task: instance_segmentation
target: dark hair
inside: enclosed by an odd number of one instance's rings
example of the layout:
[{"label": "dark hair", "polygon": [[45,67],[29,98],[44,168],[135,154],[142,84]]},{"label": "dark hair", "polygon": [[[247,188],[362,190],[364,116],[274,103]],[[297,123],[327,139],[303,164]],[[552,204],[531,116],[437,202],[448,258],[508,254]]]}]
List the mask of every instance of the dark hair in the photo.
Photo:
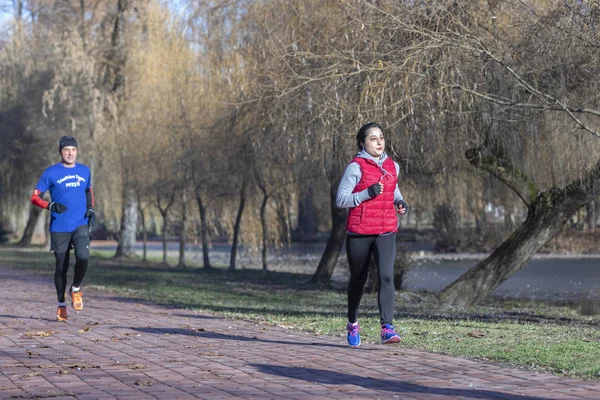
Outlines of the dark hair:
[{"label": "dark hair", "polygon": [[373,128],[378,128],[381,130],[383,130],[379,124],[373,122],[369,122],[361,127],[358,132],[356,136],[357,144],[359,150],[363,149],[361,143],[365,141],[368,131]]}]

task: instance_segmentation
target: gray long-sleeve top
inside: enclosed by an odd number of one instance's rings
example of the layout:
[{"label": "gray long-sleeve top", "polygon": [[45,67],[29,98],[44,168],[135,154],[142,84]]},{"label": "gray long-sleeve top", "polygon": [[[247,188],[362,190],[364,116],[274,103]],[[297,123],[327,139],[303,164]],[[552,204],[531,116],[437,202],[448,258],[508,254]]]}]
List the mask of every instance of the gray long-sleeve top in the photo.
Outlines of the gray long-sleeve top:
[{"label": "gray long-sleeve top", "polygon": [[[352,193],[354,189],[361,179],[362,175],[360,167],[357,162],[351,162],[346,168],[339,184],[336,196],[336,206],[339,208],[347,208],[356,207],[362,203],[362,202],[371,199],[368,193],[368,189],[356,193]],[[372,160],[375,162],[381,167],[383,163],[388,157],[385,151],[379,159],[378,159],[370,155],[363,149],[355,156]],[[404,200],[397,183],[394,192],[394,204],[397,206],[401,200]],[[399,176],[399,165],[394,161],[397,176]]]}]

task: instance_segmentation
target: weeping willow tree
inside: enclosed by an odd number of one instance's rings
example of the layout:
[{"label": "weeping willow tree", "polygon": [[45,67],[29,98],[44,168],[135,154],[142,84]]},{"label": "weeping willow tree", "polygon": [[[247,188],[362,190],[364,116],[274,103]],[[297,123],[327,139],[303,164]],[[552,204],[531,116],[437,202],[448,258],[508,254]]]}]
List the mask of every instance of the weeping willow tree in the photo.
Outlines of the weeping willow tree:
[{"label": "weeping willow tree", "polygon": [[[557,234],[578,209],[598,197],[599,161],[597,103],[593,81],[599,66],[597,56],[589,54],[588,47],[598,43],[596,14],[591,4],[581,5],[537,3],[524,10],[522,2],[506,2],[496,9],[494,5],[438,2],[426,8],[418,6],[408,8],[385,3],[376,6],[368,4],[375,14],[388,19],[371,19],[364,23],[379,26],[389,23],[388,33],[395,29],[406,40],[402,56],[387,52],[380,54],[390,57],[388,73],[404,72],[405,80],[417,85],[410,91],[412,101],[428,112],[420,116],[410,111],[434,150],[430,164],[448,168],[468,162],[477,171],[485,171],[508,187],[523,203],[527,210],[526,219],[490,256],[442,291],[441,300],[449,303],[465,305],[479,302],[527,262],[536,252]],[[458,159],[451,154],[462,154],[466,158]],[[401,67],[411,65],[409,71]]]},{"label": "weeping willow tree", "polygon": [[[402,3],[390,1],[327,2],[318,7],[310,3],[264,2],[260,13],[269,24],[263,41],[273,64],[265,63],[268,90],[297,103],[296,112],[316,116],[330,130],[320,138],[322,144],[330,139],[332,153],[321,152],[327,161],[349,159],[349,143],[357,126],[368,120],[380,121],[391,133],[391,152],[399,158],[414,188],[438,185],[442,178],[451,176],[452,183],[428,198],[441,203],[451,201],[456,209],[469,210],[474,202],[481,204],[483,196],[466,195],[467,187],[483,187],[484,172],[505,185],[522,201],[528,216],[511,236],[487,259],[442,293],[442,300],[453,303],[469,304],[480,300],[518,269],[561,229],[574,212],[597,197],[597,117],[594,78],[598,66],[596,54],[589,54],[588,47],[597,44],[595,4],[591,3],[537,3],[524,8],[522,2],[456,2]],[[335,261],[343,236],[343,216],[332,211],[332,234],[326,252]],[[314,280],[328,281],[334,262],[324,261],[318,269]],[[330,187],[333,195],[336,185],[333,177]]]},{"label": "weeping willow tree", "polygon": [[[3,98],[9,102],[1,104],[2,112],[8,120],[1,125],[7,130],[1,136],[4,141],[2,148],[11,154],[3,160],[8,161],[22,152],[21,161],[28,161],[22,166],[18,160],[11,160],[2,176],[8,179],[21,175],[16,182],[11,183],[10,193],[23,199],[28,195],[20,190],[23,185],[28,186],[26,191],[30,191],[46,166],[59,160],[56,144],[60,135],[71,134],[78,138],[82,151],[79,159],[94,168],[95,155],[93,141],[95,131],[101,131],[102,120],[96,118],[99,113],[96,104],[96,90],[95,81],[99,64],[92,55],[101,47],[98,43],[90,44],[89,39],[91,27],[97,29],[102,19],[93,9],[86,9],[83,2],[76,7],[62,7],[52,3],[24,6],[24,2],[17,2],[19,12],[15,17],[7,44],[2,49],[2,63],[7,74],[2,74],[7,80],[3,85]],[[36,220],[41,210],[31,207],[30,217],[21,240],[22,244],[30,244]],[[11,108],[10,103],[18,99],[18,106]],[[82,13],[87,15],[85,22],[81,17]],[[10,201],[16,205],[20,202]]]},{"label": "weeping willow tree", "polygon": [[[199,118],[196,99],[202,96],[198,84],[198,74],[194,64],[194,55],[184,35],[181,22],[157,1],[150,2],[146,8],[138,13],[138,20],[130,32],[127,63],[124,73],[128,78],[125,99],[121,106],[123,114],[123,126],[127,126],[127,134],[115,136],[114,142],[117,147],[118,163],[120,169],[129,171],[130,177],[127,181],[122,181],[122,191],[132,190],[136,198],[152,206],[148,210],[162,214],[163,259],[166,263],[166,241],[170,218],[174,217],[175,208],[184,210],[175,219],[182,224],[178,236],[184,241],[187,233],[188,214],[194,214],[186,199],[181,200],[191,186],[191,158],[187,152]],[[179,266],[185,266],[185,246],[181,246]],[[137,223],[137,216],[133,221]]]}]

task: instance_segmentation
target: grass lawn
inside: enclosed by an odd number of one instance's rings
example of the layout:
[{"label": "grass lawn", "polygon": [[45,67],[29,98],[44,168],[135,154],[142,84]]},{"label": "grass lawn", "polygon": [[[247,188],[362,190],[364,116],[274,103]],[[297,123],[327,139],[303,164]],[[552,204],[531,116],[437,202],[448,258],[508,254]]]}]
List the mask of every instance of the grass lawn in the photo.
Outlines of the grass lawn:
[{"label": "grass lawn", "polygon": [[[576,377],[600,379],[600,316],[586,316],[567,306],[554,306],[528,302],[492,300],[473,309],[460,309],[439,305],[433,294],[398,291],[396,301],[397,316],[394,324],[404,340],[398,346],[482,360]],[[232,318],[241,318],[317,334],[344,337],[346,320],[346,290],[316,287],[309,283],[310,275],[299,273],[267,272],[264,276],[261,270],[245,269],[230,272],[224,266],[209,270],[193,267],[184,269],[138,260],[120,260],[112,258],[112,253],[94,252],[91,258],[84,286],[106,289],[127,296],[204,312],[217,313]],[[52,279],[54,260],[53,253],[37,248],[0,247],[0,263],[18,269],[48,276],[48,285],[53,285]],[[367,342],[378,342],[380,337],[376,294],[365,294],[360,310],[361,338]]]}]

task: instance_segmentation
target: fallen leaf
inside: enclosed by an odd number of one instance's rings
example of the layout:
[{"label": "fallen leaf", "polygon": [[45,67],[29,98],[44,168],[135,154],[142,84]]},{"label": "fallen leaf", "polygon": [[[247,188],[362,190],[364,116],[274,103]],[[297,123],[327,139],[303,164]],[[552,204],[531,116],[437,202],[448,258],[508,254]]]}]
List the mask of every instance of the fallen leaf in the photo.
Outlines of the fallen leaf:
[{"label": "fallen leaf", "polygon": [[33,377],[38,376],[43,376],[43,373],[38,371],[39,372],[34,372],[26,374],[21,376],[20,379],[24,379]]},{"label": "fallen leaf", "polygon": [[65,367],[73,369],[81,370],[87,368],[100,368],[100,366],[97,366],[83,363],[81,364],[73,364],[65,365]]},{"label": "fallen leaf", "polygon": [[136,381],[134,384],[138,386],[152,386],[153,384],[153,382],[151,381]]},{"label": "fallen leaf", "polygon": [[476,338],[480,338],[485,336],[486,334],[483,332],[479,330],[474,330],[470,332],[466,335]]},{"label": "fallen leaf", "polygon": [[29,350],[26,350],[26,354],[27,354],[29,358],[39,356],[39,353],[34,352]]},{"label": "fallen leaf", "polygon": [[37,332],[29,332],[24,334],[24,336],[29,337],[47,337],[51,336],[54,332],[52,331],[39,331]]}]

